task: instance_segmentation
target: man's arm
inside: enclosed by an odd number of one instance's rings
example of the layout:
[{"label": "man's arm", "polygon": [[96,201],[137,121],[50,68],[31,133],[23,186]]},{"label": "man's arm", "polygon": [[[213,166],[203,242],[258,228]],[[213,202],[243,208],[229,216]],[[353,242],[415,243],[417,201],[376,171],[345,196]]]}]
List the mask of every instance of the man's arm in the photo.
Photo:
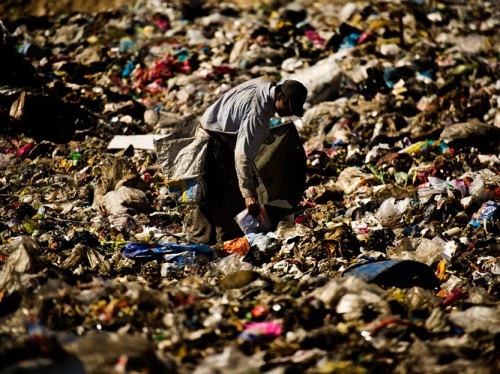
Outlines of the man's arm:
[{"label": "man's arm", "polygon": [[250,113],[241,125],[238,135],[235,150],[235,166],[240,190],[245,201],[249,214],[256,215],[260,214],[260,205],[257,198],[256,188],[254,180],[253,162],[261,145],[269,134],[269,124],[254,114]]}]

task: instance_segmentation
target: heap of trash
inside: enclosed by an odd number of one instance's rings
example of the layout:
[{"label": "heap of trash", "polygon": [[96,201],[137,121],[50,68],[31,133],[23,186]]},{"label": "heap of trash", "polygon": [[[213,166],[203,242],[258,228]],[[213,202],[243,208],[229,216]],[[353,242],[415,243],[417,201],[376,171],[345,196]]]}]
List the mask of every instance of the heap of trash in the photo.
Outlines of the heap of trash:
[{"label": "heap of trash", "polygon": [[[495,373],[500,364],[500,13],[497,1],[296,1],[229,2],[141,0],[94,14],[78,12],[0,19],[0,201],[0,359],[3,373],[68,372],[111,373],[272,373]],[[292,121],[299,132],[307,157],[307,183],[297,211],[271,228],[255,230],[218,247],[189,243],[193,206],[185,204],[168,187],[153,146],[155,140],[193,123],[216,98],[238,84],[257,76],[300,80],[309,90],[304,118],[273,118],[270,127]]]}]

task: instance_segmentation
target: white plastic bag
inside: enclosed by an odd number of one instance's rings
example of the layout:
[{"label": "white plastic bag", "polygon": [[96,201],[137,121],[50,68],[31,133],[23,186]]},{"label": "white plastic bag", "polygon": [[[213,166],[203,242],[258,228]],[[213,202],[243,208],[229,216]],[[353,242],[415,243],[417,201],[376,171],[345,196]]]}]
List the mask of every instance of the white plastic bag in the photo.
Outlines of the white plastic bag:
[{"label": "white plastic bag", "polygon": [[399,222],[401,218],[403,213],[407,210],[410,202],[409,198],[402,200],[397,203],[396,202],[395,198],[389,198],[382,203],[380,207],[375,216],[382,226],[392,228],[396,228],[399,226]]},{"label": "white plastic bag", "polygon": [[271,231],[271,225],[266,212],[265,207],[261,204],[261,211],[259,216],[254,216],[249,214],[247,209],[245,209],[234,218],[245,235],[253,233],[265,233]]}]

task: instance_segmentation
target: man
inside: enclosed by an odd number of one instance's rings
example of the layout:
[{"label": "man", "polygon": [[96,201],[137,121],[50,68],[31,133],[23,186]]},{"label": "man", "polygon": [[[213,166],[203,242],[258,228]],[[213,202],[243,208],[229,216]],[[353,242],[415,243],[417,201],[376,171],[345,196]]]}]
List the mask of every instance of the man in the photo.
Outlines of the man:
[{"label": "man", "polygon": [[[201,243],[215,244],[244,235],[234,218],[241,211],[246,208],[250,214],[256,216],[260,214],[260,204],[269,198],[285,198],[288,194],[291,205],[297,204],[305,185],[305,154],[294,126],[288,126],[287,132],[295,136],[292,141],[281,142],[285,145],[270,147],[267,151],[261,149],[270,134],[269,120],[277,113],[280,117],[295,116],[301,117],[304,111],[303,106],[307,96],[307,88],[298,81],[290,80],[278,84],[267,78],[262,77],[250,80],[228,91],[205,111],[200,121],[201,126],[210,136],[205,162],[204,178],[206,189],[205,201],[199,205],[194,213],[191,241]],[[261,169],[267,168],[268,181],[267,185],[259,177],[259,171],[254,162],[259,153]],[[274,190],[273,196],[269,196],[267,189]],[[288,159],[288,167],[284,169],[283,164]],[[284,183],[288,184],[286,193],[283,187]],[[285,139],[283,130],[280,136]],[[282,155],[274,155],[277,151]],[[283,163],[278,166],[277,161]]]}]

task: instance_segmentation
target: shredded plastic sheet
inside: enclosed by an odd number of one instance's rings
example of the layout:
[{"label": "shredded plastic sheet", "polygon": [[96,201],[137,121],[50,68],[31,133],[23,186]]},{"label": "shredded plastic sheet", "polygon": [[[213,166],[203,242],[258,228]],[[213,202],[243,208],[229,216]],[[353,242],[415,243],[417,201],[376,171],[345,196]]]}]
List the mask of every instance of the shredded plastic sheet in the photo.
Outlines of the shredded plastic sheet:
[{"label": "shredded plastic sheet", "polygon": [[131,242],[126,244],[122,252],[126,257],[137,260],[153,260],[165,257],[171,259],[175,259],[177,255],[179,255],[185,252],[191,252],[196,255],[202,255],[207,257],[212,260],[215,256],[214,252],[210,246],[203,244],[181,244],[159,243],[151,243]]}]

